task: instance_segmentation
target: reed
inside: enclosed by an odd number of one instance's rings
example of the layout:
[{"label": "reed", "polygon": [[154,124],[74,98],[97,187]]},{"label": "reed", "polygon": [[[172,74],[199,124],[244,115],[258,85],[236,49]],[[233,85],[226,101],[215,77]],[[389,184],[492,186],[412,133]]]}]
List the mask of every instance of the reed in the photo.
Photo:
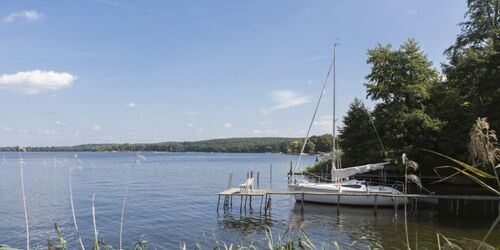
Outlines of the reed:
[{"label": "reed", "polygon": [[[70,202],[72,213],[73,220],[76,233],[82,250],[85,250],[85,248],[81,238],[76,218],[75,208],[74,207],[72,181],[72,171],[73,167],[69,166],[69,182],[70,198]],[[75,159],[79,164],[80,162],[76,154],[75,155]],[[75,168],[79,169],[79,165],[76,165]]]},{"label": "reed", "polygon": [[93,249],[99,250],[98,234],[96,222],[95,209],[95,205],[94,201],[95,197],[95,194],[93,194],[92,199],[92,217],[93,221],[94,237],[94,245]]},{"label": "reed", "polygon": [[123,250],[123,239],[122,237],[124,220],[125,208],[129,190],[133,175],[133,171],[140,163],[140,161],[145,159],[146,158],[139,153],[136,153],[136,155],[133,168],[129,171],[127,184],[122,205],[121,216],[120,224],[119,239],[120,250]]},{"label": "reed", "polygon": [[18,148],[19,158],[20,173],[21,179],[21,184],[22,192],[23,204],[25,221],[26,231],[26,246],[27,250],[31,249],[30,248],[30,243],[29,224],[28,213],[27,209],[26,200],[25,188],[24,179],[24,171],[23,166],[24,168],[25,163],[22,157],[21,156],[21,151],[24,151],[24,148],[20,147]]}]

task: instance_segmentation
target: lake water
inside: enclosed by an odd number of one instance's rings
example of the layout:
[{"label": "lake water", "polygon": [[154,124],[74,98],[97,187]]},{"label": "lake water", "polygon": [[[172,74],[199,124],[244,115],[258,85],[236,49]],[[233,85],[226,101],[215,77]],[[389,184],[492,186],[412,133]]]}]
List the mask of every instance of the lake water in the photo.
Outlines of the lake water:
[{"label": "lake water", "polygon": [[[273,190],[286,190],[286,174],[291,160],[296,161],[298,156],[274,154],[168,153],[142,153],[146,158],[133,170],[135,153],[78,153],[80,162],[76,161],[73,153],[22,153],[26,163],[24,171],[27,205],[30,225],[31,246],[46,247],[48,238],[55,238],[54,223],[58,223],[70,249],[78,249],[71,213],[69,193],[69,175],[68,166],[78,164],[83,168],[73,172],[73,193],[78,225],[85,245],[91,246],[93,238],[91,199],[95,193],[96,218],[100,239],[114,246],[119,246],[119,230],[122,201],[130,171],[132,176],[125,217],[124,236],[126,248],[143,235],[153,249],[178,249],[183,241],[191,249],[198,243],[206,248],[215,246],[215,238],[220,242],[247,242],[254,241],[254,245],[263,246],[267,243],[265,236],[266,225],[271,228],[275,239],[289,228],[295,233],[302,227],[316,244],[332,246],[334,241],[345,247],[366,249],[368,240],[380,242],[384,246],[402,247],[405,238],[402,211],[398,212],[399,218],[394,221],[394,209],[380,209],[376,218],[372,208],[341,207],[338,215],[335,206],[306,204],[304,219],[300,215],[300,207],[291,196],[273,197],[272,216],[260,216],[258,210],[260,199],[254,202],[254,213],[239,214],[239,199],[234,200],[233,212],[227,215],[216,215],[217,193],[227,187],[229,173],[233,171],[233,186],[243,183],[248,171],[260,172],[260,188],[269,188],[269,164],[273,165]],[[4,153],[7,163],[0,165],[0,243],[25,249],[25,231],[18,153]],[[481,239],[492,222],[492,218],[451,218],[438,215],[437,211],[427,210],[419,213],[418,217],[409,217],[410,240],[414,245],[417,238],[419,247],[435,248],[436,231],[455,238],[462,237]],[[496,229],[488,241],[494,245],[500,245],[500,230]],[[304,157],[304,166],[314,161],[314,157]]]}]

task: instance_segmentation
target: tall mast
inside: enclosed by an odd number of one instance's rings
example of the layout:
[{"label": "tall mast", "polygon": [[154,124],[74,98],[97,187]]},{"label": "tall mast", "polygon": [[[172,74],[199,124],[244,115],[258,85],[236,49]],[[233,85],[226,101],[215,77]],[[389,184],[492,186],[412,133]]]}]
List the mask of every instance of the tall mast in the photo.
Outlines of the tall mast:
[{"label": "tall mast", "polygon": [[337,169],[336,164],[337,157],[336,148],[336,118],[336,49],[337,43],[334,43],[333,50],[333,120],[332,137],[333,135],[332,142],[332,181],[336,181],[334,180],[333,179],[333,172]]}]

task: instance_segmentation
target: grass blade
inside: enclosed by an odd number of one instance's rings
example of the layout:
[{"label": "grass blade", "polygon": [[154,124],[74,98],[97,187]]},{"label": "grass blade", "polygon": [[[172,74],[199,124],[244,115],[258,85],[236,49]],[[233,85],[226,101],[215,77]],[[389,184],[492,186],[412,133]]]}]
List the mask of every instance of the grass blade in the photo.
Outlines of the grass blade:
[{"label": "grass blade", "polygon": [[481,177],[487,178],[494,179],[495,177],[483,171],[468,164],[453,158],[448,156],[431,150],[423,149],[421,150],[432,153],[438,155],[447,159],[454,162],[459,165],[475,174]]}]

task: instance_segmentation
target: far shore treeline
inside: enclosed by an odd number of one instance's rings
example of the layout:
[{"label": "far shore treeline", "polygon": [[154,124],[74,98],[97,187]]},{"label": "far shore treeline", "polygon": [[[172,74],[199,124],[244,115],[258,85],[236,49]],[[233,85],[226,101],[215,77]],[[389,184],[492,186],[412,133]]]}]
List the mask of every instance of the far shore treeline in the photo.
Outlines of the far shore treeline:
[{"label": "far shore treeline", "polygon": [[[24,147],[27,152],[95,152],[118,151],[151,151],[174,152],[217,152],[240,153],[276,153],[299,154],[304,139],[299,138],[262,137],[260,138],[236,138],[218,139],[198,141],[174,142],[146,143],[137,143],[131,144],[127,143],[121,144],[87,144],[71,146]],[[307,153],[330,152],[332,145],[332,139],[331,135],[326,134],[319,136],[313,136],[309,139],[304,152]],[[11,151],[18,151],[18,147],[1,147],[0,151],[6,152]]]}]

